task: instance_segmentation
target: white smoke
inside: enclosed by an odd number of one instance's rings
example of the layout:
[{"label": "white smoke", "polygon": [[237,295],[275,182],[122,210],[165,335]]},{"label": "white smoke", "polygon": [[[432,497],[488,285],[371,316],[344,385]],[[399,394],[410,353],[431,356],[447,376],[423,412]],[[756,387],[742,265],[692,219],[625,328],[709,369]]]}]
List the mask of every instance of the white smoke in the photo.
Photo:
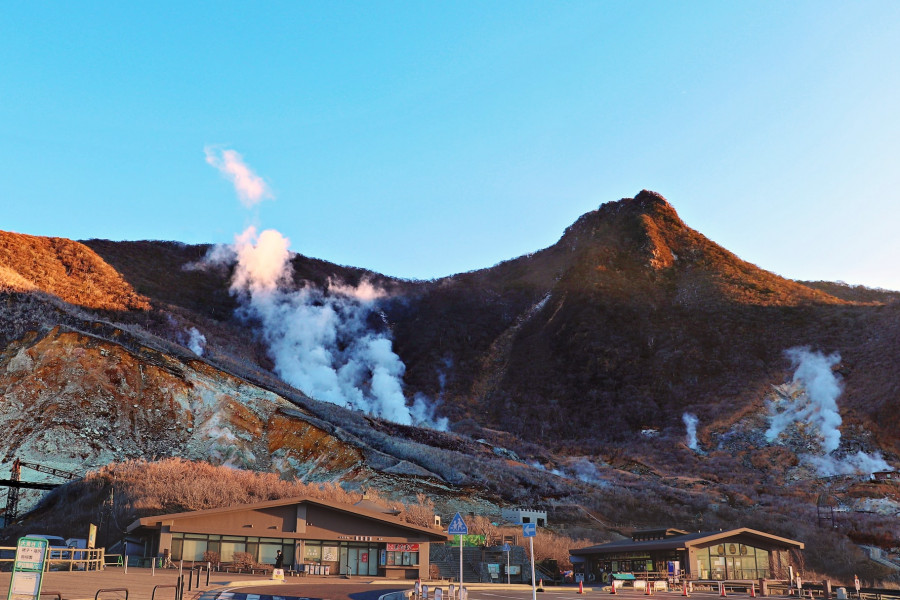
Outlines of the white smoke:
[{"label": "white smoke", "polygon": [[203,356],[206,344],[206,338],[201,332],[192,326],[188,332],[189,337],[187,344],[190,350],[199,356]]},{"label": "white smoke", "polygon": [[571,463],[570,467],[575,478],[580,481],[591,484],[604,486],[609,483],[602,478],[599,470],[595,464],[585,457],[581,457]]},{"label": "white smoke", "polygon": [[368,281],[357,287],[336,284],[329,286],[329,293],[310,287],[287,291],[284,286],[292,277],[290,242],[275,230],[267,230],[259,234],[251,227],[235,238],[234,250],[237,260],[230,290],[242,300],[241,315],[258,321],[277,373],[283,380],[315,398],[339,405],[353,408],[403,424],[412,424],[413,420],[402,390],[402,376],[406,368],[392,349],[392,341],[384,335],[367,329],[366,319],[373,309],[372,303],[381,295]]},{"label": "white smoke", "polygon": [[864,474],[871,474],[875,472],[893,470],[877,451],[871,455],[859,450],[857,453],[848,455],[841,460],[832,455],[818,456],[809,456],[805,457],[807,461],[814,465],[818,474],[824,477],[843,475]]},{"label": "white smoke", "polygon": [[387,334],[370,330],[366,321],[386,293],[367,280],[354,287],[340,282],[329,282],[326,291],[308,286],[298,289],[287,289],[293,278],[289,240],[273,229],[257,232],[252,226],[236,237],[230,249],[213,248],[203,262],[207,265],[236,261],[230,289],[240,300],[239,316],[257,322],[274,364],[275,373],[286,382],[314,398],[374,415],[402,424],[426,426],[441,430],[448,430],[449,420],[435,416],[436,405],[430,404],[425,396],[417,395],[411,408],[407,406],[402,383],[405,366],[392,348],[392,342]]},{"label": "white smoke", "polygon": [[699,450],[696,431],[698,419],[695,415],[686,412],[682,416],[682,420],[686,428],[686,443],[688,447],[695,451]]},{"label": "white smoke", "polygon": [[410,410],[411,415],[415,423],[424,425],[439,431],[449,431],[449,419],[445,417],[437,417],[436,410],[439,405],[439,401],[432,403],[426,396],[417,393],[414,398],[414,402]]},{"label": "white smoke", "polygon": [[206,146],[204,150],[206,162],[220,171],[222,175],[232,183],[239,198],[246,208],[250,208],[267,198],[274,198],[266,182],[249,168],[244,162],[242,156],[234,150],[222,149],[215,146]]},{"label": "white smoke", "polygon": [[818,432],[822,451],[827,454],[838,448],[841,436],[839,428],[841,419],[837,406],[837,399],[842,391],[840,383],[831,368],[840,362],[840,354],[834,353],[827,356],[804,347],[788,349],[785,353],[796,369],[792,381],[803,390],[790,402],[770,403],[770,425],[765,434],[767,441],[774,442],[792,423],[807,423],[813,430]]},{"label": "white smoke", "polygon": [[[352,408],[402,424],[424,425],[447,430],[448,420],[435,418],[435,408],[424,396],[415,398],[412,409],[406,405],[402,381],[406,367],[392,348],[392,342],[387,334],[371,330],[366,323],[385,292],[366,280],[355,286],[329,280],[326,291],[309,286],[293,289],[290,240],[272,228],[258,233],[252,225],[236,237],[233,245],[212,247],[203,260],[186,268],[235,265],[229,290],[240,300],[239,316],[260,324],[260,335],[267,345],[276,372],[284,381],[317,399]],[[232,150],[220,151],[206,147],[207,162],[217,168],[234,183],[237,194],[248,208],[271,194],[265,182],[246,167],[240,155]]]},{"label": "white smoke", "polygon": [[871,474],[876,471],[892,469],[878,452],[870,455],[862,451],[840,458],[833,455],[840,445],[841,436],[840,427],[842,421],[836,401],[842,392],[842,385],[832,368],[842,360],[837,352],[827,355],[812,351],[807,347],[787,349],[786,354],[795,370],[790,388],[794,393],[782,394],[780,399],[769,402],[770,425],[765,434],[767,441],[772,442],[778,440],[794,423],[804,427],[818,439],[822,455],[804,455],[804,460],[814,466],[820,476],[845,475],[859,473]]}]

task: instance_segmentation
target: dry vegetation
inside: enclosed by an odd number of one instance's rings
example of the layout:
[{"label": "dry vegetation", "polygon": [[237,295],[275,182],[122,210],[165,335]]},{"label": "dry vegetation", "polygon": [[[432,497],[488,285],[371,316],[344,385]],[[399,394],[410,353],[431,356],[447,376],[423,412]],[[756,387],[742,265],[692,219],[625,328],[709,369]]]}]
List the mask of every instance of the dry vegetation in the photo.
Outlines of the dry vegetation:
[{"label": "dry vegetation", "polygon": [[434,504],[421,495],[416,503],[405,503],[387,499],[376,490],[349,491],[335,483],[307,484],[296,480],[287,482],[274,474],[240,470],[177,458],[171,458],[153,462],[138,460],[115,463],[89,473],[82,479],[68,484],[51,492],[22,523],[3,529],[4,537],[14,539],[24,531],[48,531],[68,537],[83,537],[89,523],[105,522],[105,527],[100,530],[100,544],[108,544],[120,539],[129,523],[144,516],[198,510],[294,497],[303,497],[352,505],[363,498],[400,512],[398,518],[409,523],[429,527],[434,523]]},{"label": "dry vegetation", "polygon": [[135,292],[120,274],[87,247],[77,242],[60,238],[46,238],[6,232],[0,232],[0,289],[11,291],[26,291],[39,290],[54,295],[71,304],[93,309],[113,311],[146,310],[150,308],[149,300]]},{"label": "dry vegetation", "polygon": [[[394,347],[406,366],[407,395],[421,392],[442,402],[441,413],[450,417],[458,436],[393,425],[310,400],[274,377],[267,351],[247,324],[235,319],[227,272],[187,271],[181,268],[204,255],[206,247],[164,242],[72,242],[0,233],[0,335],[5,343],[61,325],[136,348],[145,345],[189,359],[196,358],[184,348],[186,330],[195,325],[208,339],[204,361],[277,393],[371,449],[420,467],[450,496],[487,499],[494,504],[545,505],[560,516],[562,544],[628,533],[636,527],[662,525],[698,529],[750,526],[807,542],[806,565],[810,572],[843,576],[854,570],[869,580],[883,576],[850,542],[897,544],[896,524],[877,515],[855,514],[832,531],[817,527],[814,503],[816,482],[791,479],[799,457],[789,448],[732,442],[734,426],[760,409],[768,387],[790,376],[783,350],[800,344],[841,353],[845,393],[840,402],[847,436],[895,461],[900,453],[900,431],[896,427],[900,333],[900,294],[818,282],[802,285],[756,268],[687,227],[660,196],[644,193],[582,216],[553,247],[485,269],[425,283],[378,279],[397,293],[381,306],[395,340]],[[30,519],[28,527],[82,537],[87,522],[101,520],[111,540],[136,516],[301,495],[351,502],[362,497],[335,484],[307,486],[268,474],[253,474],[171,459],[157,463],[132,462],[112,465],[55,492]],[[351,283],[370,273],[303,257],[295,258],[296,279],[321,284],[333,276]],[[599,469],[590,484],[553,474],[565,456],[588,456]],[[687,409],[699,415],[704,456],[685,449],[680,415]],[[426,525],[434,508],[423,497],[402,507],[406,519]],[[415,497],[414,485],[397,476],[395,492]],[[659,438],[647,439],[638,433],[648,427],[659,430]],[[582,509],[596,515],[601,524],[584,519]],[[524,463],[546,464],[544,471]]]}]

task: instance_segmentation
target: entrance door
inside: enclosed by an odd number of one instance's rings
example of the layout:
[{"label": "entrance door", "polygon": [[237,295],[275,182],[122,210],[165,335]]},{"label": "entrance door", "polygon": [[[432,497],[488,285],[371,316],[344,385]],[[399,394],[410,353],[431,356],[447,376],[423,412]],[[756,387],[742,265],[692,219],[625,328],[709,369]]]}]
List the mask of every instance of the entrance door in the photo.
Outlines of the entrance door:
[{"label": "entrance door", "polygon": [[348,548],[348,566],[350,567],[352,575],[356,575],[365,574],[365,571],[361,570],[359,565],[360,549],[358,548]]},{"label": "entrance door", "polygon": [[742,560],[740,556],[730,556],[726,558],[726,578],[733,579],[745,579],[742,567]]}]

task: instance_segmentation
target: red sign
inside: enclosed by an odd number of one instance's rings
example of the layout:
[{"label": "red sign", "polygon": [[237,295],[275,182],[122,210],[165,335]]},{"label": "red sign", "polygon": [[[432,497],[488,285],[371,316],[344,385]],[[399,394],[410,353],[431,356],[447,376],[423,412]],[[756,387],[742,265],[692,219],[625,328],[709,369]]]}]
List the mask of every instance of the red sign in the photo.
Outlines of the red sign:
[{"label": "red sign", "polygon": [[388,551],[415,552],[419,552],[419,544],[396,544],[388,543],[386,549]]},{"label": "red sign", "polygon": [[367,563],[368,561],[368,553],[361,553],[360,556],[360,562],[363,563]]}]

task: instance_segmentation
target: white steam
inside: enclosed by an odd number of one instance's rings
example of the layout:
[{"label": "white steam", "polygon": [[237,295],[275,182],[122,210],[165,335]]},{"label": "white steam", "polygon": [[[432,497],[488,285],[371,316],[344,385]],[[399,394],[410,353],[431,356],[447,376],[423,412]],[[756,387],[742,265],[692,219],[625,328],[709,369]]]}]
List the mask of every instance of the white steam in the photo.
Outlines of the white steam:
[{"label": "white steam", "polygon": [[242,314],[260,322],[262,336],[275,363],[275,371],[285,381],[315,398],[339,405],[353,408],[403,424],[412,424],[413,420],[403,394],[401,379],[406,368],[392,349],[392,341],[382,334],[367,330],[366,320],[378,295],[371,284],[365,283],[355,288],[344,285],[331,285],[328,293],[309,287],[287,292],[279,286],[292,278],[289,241],[276,231],[268,230],[259,234],[251,227],[235,239],[234,249],[238,260],[230,288],[242,301]]},{"label": "white steam", "polygon": [[[203,260],[186,268],[235,265],[229,290],[240,300],[239,316],[258,323],[276,372],[284,381],[317,399],[358,410],[402,424],[414,424],[447,429],[447,419],[435,419],[435,407],[423,396],[416,398],[411,409],[406,404],[402,382],[405,366],[392,348],[392,341],[387,334],[371,330],[367,323],[385,292],[366,280],[355,287],[330,280],[326,291],[308,286],[293,290],[293,273],[289,240],[276,230],[258,231],[250,226],[229,246],[213,246]],[[237,152],[208,146],[205,150],[206,160],[232,182],[240,199],[248,208],[272,195],[264,180],[251,171]]]},{"label": "white steam", "polygon": [[284,381],[317,399],[361,411],[402,424],[416,424],[446,430],[449,421],[435,417],[435,408],[423,395],[416,398],[411,409],[406,404],[402,382],[405,366],[392,348],[392,341],[386,334],[370,330],[366,321],[374,310],[376,301],[387,294],[366,280],[355,286],[330,281],[327,292],[309,286],[292,290],[285,287],[292,279],[290,241],[275,230],[256,231],[252,226],[238,236],[229,250],[214,249],[207,255],[205,263],[236,261],[230,289],[240,300],[239,316],[257,322],[274,364],[274,370]]},{"label": "white steam", "polygon": [[814,465],[819,475],[825,477],[841,475],[870,474],[880,471],[894,470],[884,460],[879,452],[868,454],[860,450],[855,454],[851,454],[839,459],[832,455],[818,456],[806,456],[807,460]]},{"label": "white steam", "polygon": [[206,344],[206,338],[201,332],[192,326],[188,332],[189,337],[187,344],[190,350],[199,356],[203,356]]},{"label": "white steam", "polygon": [[449,419],[445,417],[437,417],[436,410],[440,403],[439,400],[433,403],[425,396],[417,393],[414,398],[414,402],[410,410],[411,415],[415,423],[427,424],[432,428],[441,431],[449,431]]},{"label": "white steam", "polygon": [[690,413],[684,413],[682,416],[682,420],[686,428],[686,443],[688,447],[695,451],[699,450],[696,431],[698,420],[696,416]]},{"label": "white steam", "polygon": [[799,386],[802,391],[793,400],[770,404],[770,425],[765,434],[767,441],[773,442],[793,423],[806,423],[814,430],[818,432],[822,451],[827,454],[838,448],[841,436],[839,428],[841,419],[837,406],[837,399],[842,391],[840,383],[831,368],[840,362],[840,355],[836,353],[826,356],[819,352],[812,352],[807,348],[791,348],[785,353],[796,369],[793,378],[793,384]]},{"label": "white steam", "polygon": [[272,193],[264,180],[255,173],[245,164],[241,155],[233,150],[223,149],[213,146],[206,146],[204,150],[207,163],[219,170],[222,175],[232,183],[239,198],[246,208],[251,208],[264,199],[273,197]]},{"label": "white steam", "polygon": [[827,355],[803,347],[787,349],[786,354],[795,369],[792,382],[786,391],[780,391],[780,398],[769,402],[770,424],[765,434],[767,441],[774,442],[783,436],[793,426],[801,427],[818,440],[822,455],[807,455],[803,458],[815,467],[820,476],[844,475],[858,473],[870,474],[876,471],[891,469],[878,452],[870,455],[862,451],[840,458],[832,454],[839,449],[841,437],[840,426],[842,422],[836,401],[842,392],[841,382],[832,369],[842,360],[837,352]]}]

